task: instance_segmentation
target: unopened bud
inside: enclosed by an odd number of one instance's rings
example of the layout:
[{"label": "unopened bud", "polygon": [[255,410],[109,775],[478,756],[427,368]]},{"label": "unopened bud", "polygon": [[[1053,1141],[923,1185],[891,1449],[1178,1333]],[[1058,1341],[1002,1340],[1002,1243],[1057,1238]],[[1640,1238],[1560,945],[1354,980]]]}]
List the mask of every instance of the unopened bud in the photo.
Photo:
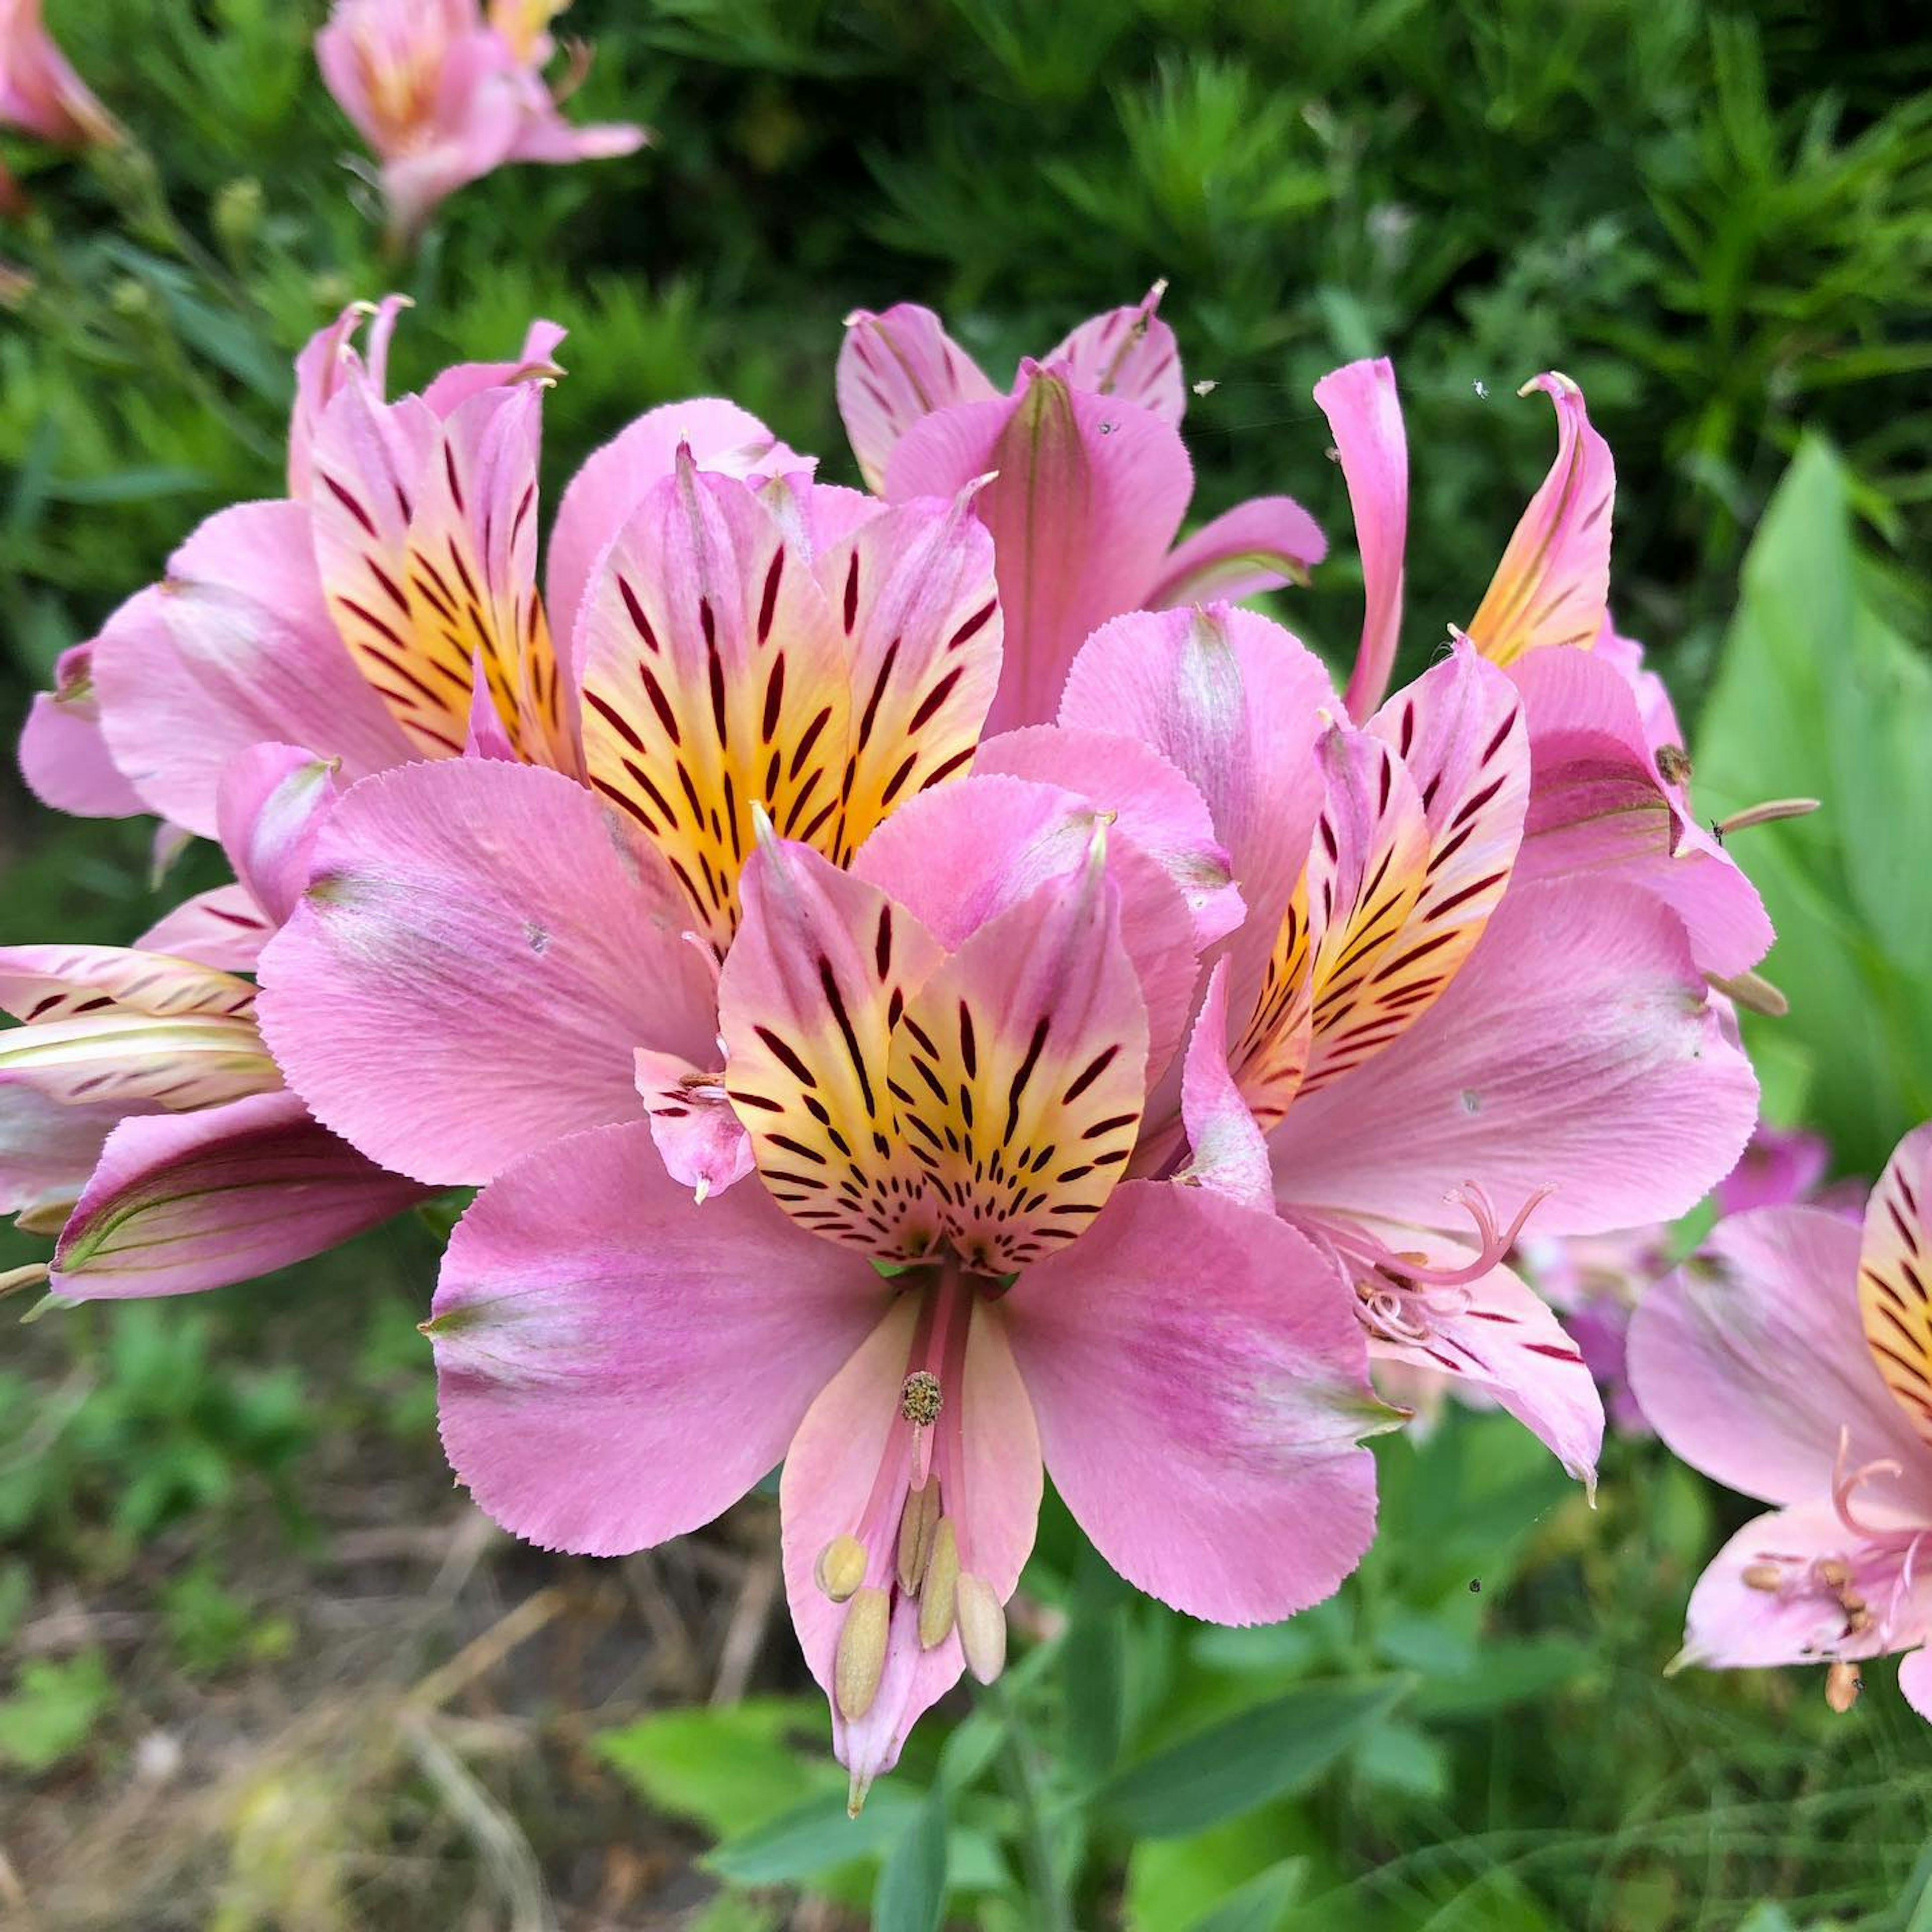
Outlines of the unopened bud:
[{"label": "unopened bud", "polygon": [[1772,1592],[1778,1590],[1781,1584],[1781,1572],[1778,1564],[1768,1562],[1756,1562],[1745,1566],[1742,1573],[1742,1580],[1748,1588],[1762,1592]]},{"label": "unopened bud", "polygon": [[918,1594],[927,1571],[940,1511],[940,1485],[935,1478],[908,1492],[902,1515],[896,1549],[896,1568],[900,1588],[910,1596]]},{"label": "unopened bud", "polygon": [[864,1546],[849,1534],[833,1538],[820,1553],[814,1566],[814,1580],[821,1592],[835,1604],[848,1600],[863,1582],[868,1557]]},{"label": "unopened bud", "polygon": [[989,1684],[1000,1676],[1004,1666],[1006,1646],[1006,1626],[1004,1607],[989,1583],[976,1574],[961,1571],[957,1578],[955,1595],[957,1625],[967,1665],[978,1681]]},{"label": "unopened bud", "polygon": [[1848,1713],[1857,1701],[1862,1687],[1862,1673],[1856,1664],[1842,1660],[1832,1663],[1828,1672],[1826,1690],[1826,1700],[1832,1710],[1840,1714]]},{"label": "unopened bud", "polygon": [[868,1586],[858,1590],[851,1599],[838,1639],[835,1658],[834,1691],[838,1711],[848,1721],[861,1718],[871,1707],[877,1695],[884,1670],[889,1630],[890,1599],[885,1589]]},{"label": "unopened bud", "polygon": [[940,1519],[933,1538],[929,1560],[920,1594],[918,1633],[922,1648],[930,1650],[941,1644],[953,1630],[960,1570],[956,1531],[950,1519]]}]

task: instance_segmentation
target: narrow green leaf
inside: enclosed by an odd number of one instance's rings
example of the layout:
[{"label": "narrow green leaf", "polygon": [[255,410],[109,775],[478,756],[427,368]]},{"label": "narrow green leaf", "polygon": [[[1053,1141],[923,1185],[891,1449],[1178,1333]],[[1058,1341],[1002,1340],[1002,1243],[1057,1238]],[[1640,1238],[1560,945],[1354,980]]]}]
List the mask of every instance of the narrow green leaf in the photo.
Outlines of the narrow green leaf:
[{"label": "narrow green leaf", "polygon": [[885,1780],[873,1788],[859,1817],[848,1817],[844,1791],[808,1801],[717,1848],[702,1862],[719,1876],[742,1885],[790,1883],[884,1851],[907,1829],[927,1797],[923,1790]]},{"label": "narrow green leaf", "polygon": [[938,1932],[942,1921],[947,1882],[947,1808],[944,1792],[935,1790],[927,1799],[884,1860],[874,1899],[874,1932]]}]

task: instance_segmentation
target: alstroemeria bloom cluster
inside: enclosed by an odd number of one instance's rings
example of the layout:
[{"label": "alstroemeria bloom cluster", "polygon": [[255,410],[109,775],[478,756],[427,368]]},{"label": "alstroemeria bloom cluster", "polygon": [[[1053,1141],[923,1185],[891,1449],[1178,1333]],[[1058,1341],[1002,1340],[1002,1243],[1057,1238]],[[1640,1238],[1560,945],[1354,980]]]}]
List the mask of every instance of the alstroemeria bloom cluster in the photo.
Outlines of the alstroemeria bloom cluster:
[{"label": "alstroemeria bloom cluster", "polygon": [[589,66],[589,51],[579,42],[571,48],[571,72],[562,88],[553,92],[542,76],[557,50],[549,25],[569,0],[490,0],[486,14],[478,0],[337,0],[316,42],[316,59],[330,92],[378,158],[393,242],[410,246],[436,208],[450,193],[509,162],[568,163],[628,154],[650,139],[646,130],[632,124],[572,127],[559,112],[564,98],[580,83]]},{"label": "alstroemeria bloom cluster", "polygon": [[1858,1694],[1860,1660],[1903,1652],[1899,1687],[1922,1716],[1932,1712],[1932,1126],[1921,1126],[1901,1142],[1869,1199],[1862,1225],[1814,1206],[1762,1207],[1726,1218],[1697,1256],[1645,1299],[1631,1325],[1630,1373],[1645,1412],[1672,1450],[1714,1479],[1775,1507],[1738,1532],[1713,1561],[1692,1594],[1682,1664],[1723,1668],[1828,1662],[1827,1695],[1843,1710]]},{"label": "alstroemeria bloom cluster", "polygon": [[[1708,989],[1762,952],[1729,856],[1694,846],[1676,765],[1653,745],[1633,673],[1592,649],[1606,635],[1611,465],[1573,384],[1551,375],[1560,449],[1466,630],[1419,680],[1385,698],[1400,620],[1408,459],[1388,365],[1354,364],[1321,385],[1360,530],[1367,598],[1361,651],[1346,694],[1289,631],[1210,593],[1283,581],[1322,553],[1306,513],[1272,498],[1172,549],[1189,490],[1172,339],[1147,303],[1089,322],[1000,399],[919,311],[854,321],[841,378],[861,464],[885,498],[835,489],[724,404],[655,412],[588,465],[566,496],[536,598],[533,425],[554,338],[533,338],[523,367],[392,404],[341,347],[299,411],[286,527],[319,592],[330,678],[386,735],[354,770],[327,719],[278,713],[275,739],[342,760],[348,788],[301,831],[306,890],[261,956],[260,1036],[321,1126],[392,1176],[484,1189],[452,1239],[431,1319],[446,1448],[483,1506],[538,1542],[598,1554],[637,1550],[706,1521],[781,1461],[787,1590],[858,1798],[961,1671],[994,1675],[1046,1472],[1108,1560],[1163,1601],[1225,1622],[1282,1618],[1335,1588],[1373,1534],[1372,1358],[1446,1372],[1508,1406],[1587,1479],[1603,1415],[1576,1347],[1506,1260],[1521,1231],[1585,1236],[1682,1214],[1734,1163],[1755,1118],[1756,1088]],[[116,767],[185,824],[242,745],[206,751],[136,693],[135,669],[233,662],[182,644],[160,590],[129,610],[169,643],[123,657],[104,635],[87,670]]]}]

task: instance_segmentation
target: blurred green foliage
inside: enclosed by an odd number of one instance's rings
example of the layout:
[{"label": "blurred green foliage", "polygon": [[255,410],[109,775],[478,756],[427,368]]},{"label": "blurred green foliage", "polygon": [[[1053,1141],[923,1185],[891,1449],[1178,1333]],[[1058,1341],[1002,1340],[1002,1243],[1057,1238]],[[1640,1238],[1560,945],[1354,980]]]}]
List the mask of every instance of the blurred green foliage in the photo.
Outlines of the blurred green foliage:
[{"label": "blurred green foliage", "polygon": [[[1339,652],[1359,622],[1344,500],[1308,390],[1348,356],[1396,356],[1414,452],[1408,648],[1416,658],[1469,609],[1550,449],[1548,414],[1509,392],[1547,365],[1578,376],[1619,461],[1616,597],[1685,700],[1716,678],[1695,740],[1700,803],[1721,812],[1780,792],[1824,796],[1819,818],[1741,835],[1784,937],[1770,966],[1793,1012],[1750,1030],[1781,1111],[1822,1122],[1847,1168],[1869,1172],[1932,1100],[1927,607],[1932,344],[1932,27],[1882,5],[1500,0],[582,0],[565,24],[598,46],[575,118],[646,120],[656,146],[621,162],[504,170],[457,195],[414,261],[386,262],[350,130],[314,73],[314,0],[49,0],[52,26],[138,145],[74,160],[8,139],[34,212],[0,236],[0,718],[10,737],[30,690],[212,510],[280,488],[291,355],[346,299],[400,287],[416,301],[397,344],[399,387],[457,356],[506,354],[538,313],[571,330],[547,414],[548,487],[634,413],[680,394],[728,392],[853,481],[831,394],[841,317],[852,306],[929,302],[999,378],[1088,312],[1136,297],[1159,276],[1199,396],[1188,416],[1203,516],[1258,490],[1300,494],[1336,538],[1338,556],[1282,614]],[[1146,1932],[1465,1927],[1474,1932],[1902,1932],[1931,1924],[1932,1770],[1882,1666],[1858,1711],[1834,1720],[1810,1681],[1660,1678],[1690,1582],[1737,1510],[1647,1444],[1613,1444],[1594,1514],[1514,1424],[1458,1414],[1427,1447],[1383,1443],[1384,1538],[1340,1598],[1278,1629],[1204,1630],[1132,1596],[1052,1513],[1026,1583],[1033,1625],[998,1695],[940,1714],[851,1826],[815,1697],[652,1716],[597,1744],[650,1804],[716,1841],[710,1932],[776,1928],[792,1888],[830,1898],[886,1927],[1131,1924]],[[212,1677],[289,1640],[208,1546],[216,1526],[266,1509],[302,1537],[302,1462],[337,1436],[433,1453],[429,1382],[414,1324],[434,1249],[409,1226],[293,1278],[194,1306],[92,1307],[28,1330],[0,1376],[0,1638],[52,1580],[118,1576],[142,1540],[172,1536],[188,1556],[154,1597],[182,1670]],[[144,827],[59,825],[0,777],[0,937],[124,940],[203,878],[198,854],[157,885]],[[0,1700],[0,1759],[46,1773],[83,1751],[116,1694],[92,1651],[11,1671]]]}]

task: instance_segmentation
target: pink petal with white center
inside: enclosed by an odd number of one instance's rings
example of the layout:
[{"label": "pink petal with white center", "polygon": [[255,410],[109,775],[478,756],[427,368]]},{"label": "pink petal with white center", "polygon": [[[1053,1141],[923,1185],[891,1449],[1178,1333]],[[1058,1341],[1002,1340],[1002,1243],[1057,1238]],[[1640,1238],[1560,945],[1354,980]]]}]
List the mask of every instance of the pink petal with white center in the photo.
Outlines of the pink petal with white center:
[{"label": "pink petal with white center", "polygon": [[1310,572],[1327,554],[1326,539],[1310,514],[1292,498],[1273,495],[1249,500],[1210,522],[1175,548],[1166,560],[1162,576],[1146,596],[1149,608],[1164,609],[1216,601],[1234,602],[1287,584],[1306,584]]},{"label": "pink petal with white center", "polygon": [[1889,1457],[1922,1474],[1919,1485],[1932,1509],[1932,1467],[1903,1408],[1892,1400],[1865,1345],[1858,1318],[1859,1232],[1850,1222],[1820,1209],[1798,1207],[1749,1210],[1720,1222],[1696,1257],[1648,1290],[1634,1316],[1628,1348],[1630,1380],[1646,1415],[1675,1454],[1730,1487],[1775,1504],[1829,1496],[1840,1463],[1842,1432],[1851,1431],[1843,1454],[1848,1469]]},{"label": "pink petal with white center", "polygon": [[1858,1294],[1864,1338],[1882,1378],[1922,1439],[1932,1444],[1932,1226],[1927,1212],[1932,1206],[1932,1124],[1915,1130],[1899,1144],[1881,1176],[1867,1208],[1858,1262]]},{"label": "pink petal with white center", "polygon": [[[344,307],[335,320],[313,335],[295,360],[296,398],[291,412],[287,465],[288,495],[298,501],[306,500],[310,487],[312,444],[320,416],[338,389],[350,382],[365,382],[379,402],[386,392],[388,350],[396,320],[409,302],[404,296],[391,295],[378,304],[357,301]],[[370,326],[366,362],[355,343],[366,321]]]},{"label": "pink petal with white center", "polygon": [[1725,1039],[1676,916],[1627,886],[1574,880],[1510,890],[1464,968],[1420,1019],[1370,1063],[1296,1105],[1270,1142],[1281,1200],[1355,1216],[1458,1233],[1451,1193],[1474,1181],[1507,1217],[1540,1188],[1556,1190],[1535,1213],[1537,1234],[1594,1233],[1671,1219],[1689,1210],[1735,1162],[1756,1121],[1756,1087],[1743,1054]]},{"label": "pink petal with white center", "polygon": [[634,1057],[637,1088],[650,1122],[652,1137],[668,1172],[682,1185],[692,1189],[698,1202],[723,1191],[754,1171],[752,1142],[730,1102],[723,1071],[707,1072],[679,1056],[639,1048]]},{"label": "pink petal with white center", "polygon": [[712,1052],[712,980],[694,950],[678,938],[682,916],[655,860],[581,786],[535,767],[466,760],[413,766],[358,786],[338,805],[316,842],[309,895],[262,956],[262,1021],[278,1058],[322,1122],[385,1166],[433,1184],[481,1183],[519,1155],[578,1127],[638,1118],[632,1053],[640,1042],[693,1057]]},{"label": "pink petal with white center", "polygon": [[612,1556],[650,1546],[707,1522],[778,1464],[813,1399],[877,1322],[887,1292],[862,1260],[803,1238],[758,1188],[740,1188],[700,1208],[664,1172],[642,1120],[571,1136],[522,1160],[484,1192],[456,1228],[444,1264],[429,1330],[436,1353],[442,1441],[454,1468],[482,1507],[505,1527],[544,1547]]},{"label": "pink petal with white center", "polygon": [[56,690],[34,694],[20,739],[18,756],[22,776],[34,796],[52,808],[84,817],[126,817],[143,812],[148,807],[115,764],[101,728],[98,698],[92,682],[91,646],[82,644],[63,652],[57,666]]},{"label": "pink petal with white center", "polygon": [[1275,937],[1304,867],[1322,796],[1322,773],[1312,754],[1324,709],[1336,703],[1325,668],[1286,630],[1258,616],[1216,604],[1204,610],[1130,614],[1103,627],[1082,648],[1070,674],[1058,721],[1063,727],[1123,734],[1142,740],[1188,778],[1203,796],[1250,914],[1233,946],[1235,962],[1231,997],[1238,1011],[1254,1002]]},{"label": "pink petal with white center", "polygon": [[322,822],[338,796],[335,766],[297,747],[265,742],[240,754],[226,768],[218,794],[218,826],[222,844],[244,890],[276,927],[286,922],[308,884],[314,845]]},{"label": "pink petal with white center", "polygon": [[704,932],[722,958],[738,921],[738,876],[754,844],[760,807],[782,836],[836,850],[852,712],[845,642],[834,611],[808,565],[746,482],[699,470],[682,452],[673,476],[652,487],[602,557],[580,616],[583,738],[590,784],[636,824],[661,853],[689,904],[687,922]]},{"label": "pink petal with white center", "polygon": [[687,444],[699,469],[743,476],[764,464],[796,463],[797,460],[760,420],[728,400],[698,398],[662,405],[636,418],[614,438],[592,452],[573,476],[560,498],[550,537],[546,571],[545,602],[560,639],[569,643],[563,657],[573,682],[580,665],[579,612],[598,558],[652,486],[672,475],[679,446]]},{"label": "pink petal with white center", "polygon": [[1408,454],[1393,365],[1386,358],[1352,362],[1324,376],[1314,388],[1314,398],[1328,421],[1348,494],[1364,578],[1365,611],[1358,658],[1346,691],[1346,709],[1358,723],[1366,719],[1380,704],[1394,668],[1402,619],[1408,496]]},{"label": "pink petal with white center", "polygon": [[1196,786],[1145,741],[1120,734],[1036,725],[982,741],[972,763],[974,775],[1008,775],[1077,793],[1112,814],[1118,831],[1160,865],[1186,898],[1192,920],[1196,948],[1202,951],[1240,926],[1246,908],[1233,880],[1231,860],[1218,838],[1204,800]]},{"label": "pink petal with white center", "polygon": [[1192,466],[1174,428],[1137,405],[1074,389],[1063,376],[1031,368],[1012,398],[948,409],[919,423],[892,451],[884,493],[894,502],[932,494],[950,497],[976,479],[998,472],[975,500],[976,511],[994,539],[1006,634],[1006,663],[987,727],[994,731],[1053,719],[1074,654],[1091,632],[1108,619],[1141,604],[1158,580],[1192,489]]},{"label": "pink petal with white center", "polygon": [[1188,1046],[1183,1080],[1183,1114],[1191,1157],[1180,1178],[1184,1183],[1209,1188],[1252,1210],[1273,1213],[1273,1181],[1265,1141],[1228,1066],[1229,962],[1224,958],[1216,964]]},{"label": "pink petal with white center", "polygon": [[1047,1466],[1061,1496],[1101,1552],[1130,1582],[1175,1608],[1220,1622],[1274,1622],[1322,1600],[1357,1565],[1375,1531],[1374,1462],[1358,1442],[1382,1414],[1368,1384],[1365,1345],[1345,1282],[1331,1262],[1284,1224],[1202,1190],[1138,1181],[1126,1184],[1082,1240],[1027,1272],[1000,1309],[1036,1416]]},{"label": "pink petal with white center", "polygon": [[253,973],[262,949],[275,930],[244,886],[232,884],[212,889],[188,899],[157,921],[135,943],[140,950],[171,955],[232,973]]},{"label": "pink petal with white center", "polygon": [[57,1246],[50,1286],[56,1293],[80,1300],[176,1294],[244,1282],[316,1255],[414,1206],[427,1197],[423,1187],[378,1168],[315,1123],[294,1094],[262,1094],[188,1114],[125,1120],[112,1131]]},{"label": "pink petal with white center", "polygon": [[[837,1643],[848,1609],[826,1598],[814,1575],[819,1555],[835,1537],[854,1535],[866,1551],[866,1582],[896,1596],[879,1690],[868,1710],[850,1720],[833,1704],[834,1742],[858,1790],[892,1766],[916,1719],[958,1679],[964,1661],[956,1630],[928,1650],[917,1640],[918,1601],[894,1588],[897,1533],[912,1452],[899,1408],[921,1310],[917,1294],[902,1294],[812,1404],[786,1454],[781,1492],[785,1583],[800,1642],[815,1678],[831,1694]],[[983,1579],[1002,1603],[1011,1596],[1033,1544],[1042,1487],[1041,1457],[1031,1406],[1013,1359],[999,1310],[982,1301],[970,1311],[959,1384],[946,1390],[931,1460],[945,1514],[954,1524],[962,1568]]]},{"label": "pink petal with white center", "polygon": [[1614,664],[1593,652],[1554,648],[1532,652],[1510,670],[1523,700],[1532,761],[1532,790],[1516,875],[1523,882],[1580,874],[1612,875],[1640,887],[1677,912],[1688,930],[1694,952],[1704,970],[1726,978],[1750,969],[1771,946],[1773,930],[1756,890],[1729,855],[1690,818],[1681,792],[1666,784],[1628,678]]},{"label": "pink petal with white center", "polygon": [[999,393],[969,356],[949,338],[936,314],[916,304],[901,304],[880,314],[859,310],[848,318],[837,365],[836,386],[838,407],[856,460],[868,488],[883,494],[887,466],[895,446],[906,432],[931,413],[958,404],[993,400]]},{"label": "pink petal with white center", "polygon": [[842,626],[850,694],[850,736],[839,790],[842,825],[832,856],[842,862],[895,806],[962,772],[969,764],[1000,676],[1004,628],[994,581],[993,542],[973,513],[971,492],[964,490],[953,500],[913,500],[868,519],[847,538],[814,555],[812,568]]},{"label": "pink petal with white center", "polygon": [[[854,860],[853,870],[902,904],[947,950],[956,950],[981,926],[1052,881],[1066,886],[1079,878],[1103,818],[1094,801],[1058,786],[976,774],[967,784],[945,787],[915,800],[881,825]],[[1137,974],[1148,1016],[1148,1079],[1156,1080],[1178,1049],[1196,997],[1198,939],[1191,932],[1184,896],[1170,874],[1115,826],[1107,830],[1106,870],[1120,896],[1120,938]]]},{"label": "pink petal with white center", "polygon": [[68,1106],[29,1086],[0,1081],[0,1214],[16,1214],[76,1199],[100,1156],[106,1138],[128,1111],[116,1102]]},{"label": "pink petal with white center", "polygon": [[[1549,1308],[1510,1268],[1498,1266],[1468,1283],[1449,1287],[1398,1288],[1372,1275],[1361,1293],[1372,1357],[1450,1376],[1463,1389],[1478,1391],[1523,1424],[1550,1449],[1570,1474],[1594,1489],[1604,1426],[1603,1400],[1578,1346]],[[1414,1250],[1419,1258],[1436,1265],[1455,1268],[1470,1260],[1468,1251],[1432,1242]]]},{"label": "pink petal with white center", "polygon": [[[1739,1530],[1708,1566],[1691,1594],[1681,1664],[1720,1668],[1774,1666],[1839,1658],[1864,1659],[1917,1646],[1932,1634],[1932,1572],[1923,1561],[1926,1546],[1910,1535],[1869,1540],[1850,1531],[1828,1501],[1802,1504],[1757,1517]],[[1856,1618],[1845,1607],[1848,1595],[1862,1610]]]},{"label": "pink petal with white center", "polygon": [[300,744],[322,758],[340,760],[345,784],[412,756],[410,742],[356,669],[330,619],[314,560],[310,514],[302,505],[284,502],[238,505],[208,519],[171,559],[167,578],[122,606],[93,644],[93,669],[105,735],[115,759],[151,808],[204,837],[216,836],[218,782],[233,755],[262,740]]},{"label": "pink petal with white center", "polygon": [[718,982],[718,1028],[724,1045],[730,1097],[752,1140],[764,1185],[802,1228],[872,1256],[910,1262],[926,1254],[939,1231],[939,1217],[898,1120],[889,1081],[892,1030],[913,994],[938,964],[940,948],[911,914],[880,890],[800,844],[770,839],[754,853],[743,875],[744,917]]},{"label": "pink petal with white center", "polygon": [[1552,370],[1533,379],[1520,394],[1540,389],[1552,400],[1558,417],[1558,446],[1556,462],[1516,526],[1484,600],[1467,627],[1468,634],[1485,658],[1506,667],[1540,646],[1564,645],[1588,650],[1598,638],[1606,616],[1615,483],[1614,464],[1608,445],[1589,424],[1581,389],[1568,377]]},{"label": "pink petal with white center", "polygon": [[1155,313],[1166,285],[1157,283],[1141,303],[1106,311],[1080,324],[1040,360],[1048,368],[1064,373],[1076,388],[1097,395],[1118,398],[1139,405],[1168,423],[1178,425],[1184,415],[1186,400],[1178,346],[1174,332]]}]

